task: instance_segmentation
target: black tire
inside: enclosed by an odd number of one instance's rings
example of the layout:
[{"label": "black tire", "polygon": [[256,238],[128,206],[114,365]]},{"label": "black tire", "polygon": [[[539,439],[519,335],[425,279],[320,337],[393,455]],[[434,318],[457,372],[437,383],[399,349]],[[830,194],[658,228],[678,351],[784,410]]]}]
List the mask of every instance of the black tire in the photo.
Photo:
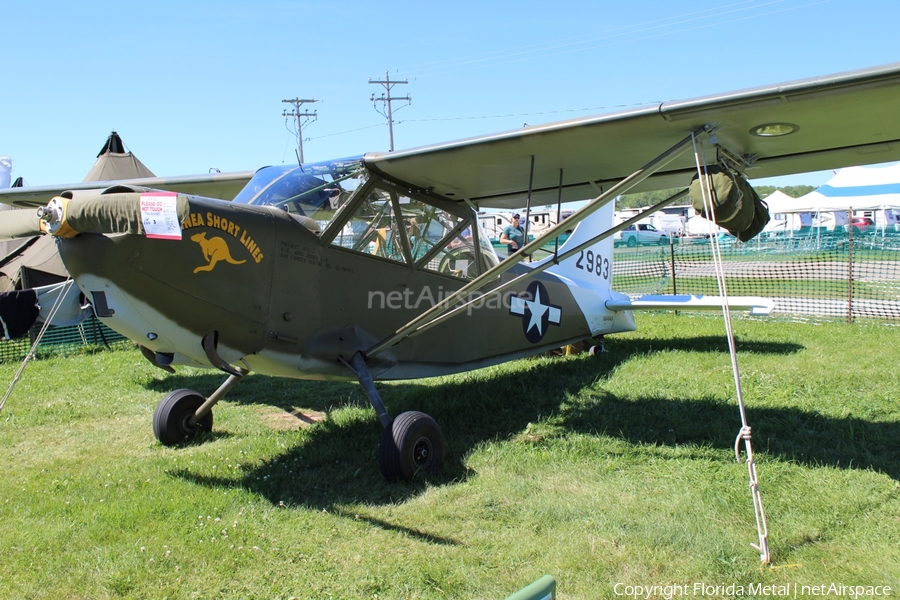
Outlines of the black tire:
[{"label": "black tire", "polygon": [[379,465],[383,476],[389,481],[401,480],[410,481],[420,472],[435,473],[443,463],[445,452],[445,441],[439,425],[428,415],[417,411],[409,411],[400,414],[383,432],[379,448]]},{"label": "black tire", "polygon": [[212,431],[213,421],[212,411],[207,413],[196,426],[190,426],[189,421],[196,411],[206,400],[201,394],[189,389],[178,389],[165,396],[156,408],[153,418],[153,429],[155,437],[165,446],[177,446],[193,440],[200,430],[207,432]]},{"label": "black tire", "polygon": [[668,245],[669,241],[667,236],[661,236],[658,241],[658,245]]},{"label": "black tire", "polygon": [[637,246],[637,241],[636,237],[632,236],[628,238],[627,243],[627,247],[632,248],[633,248]]}]

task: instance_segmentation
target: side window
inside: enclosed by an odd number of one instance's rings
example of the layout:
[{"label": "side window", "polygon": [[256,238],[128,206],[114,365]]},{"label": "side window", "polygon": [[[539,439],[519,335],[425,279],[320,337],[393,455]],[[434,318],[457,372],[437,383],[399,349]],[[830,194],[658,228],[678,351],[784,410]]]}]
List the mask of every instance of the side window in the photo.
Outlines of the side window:
[{"label": "side window", "polygon": [[[402,263],[413,264],[415,268],[470,280],[478,275],[481,267],[489,268],[497,264],[497,258],[487,236],[483,232],[475,215],[467,218],[393,190],[373,187],[362,200],[349,206],[352,214],[331,242],[334,246]],[[474,228],[478,228],[479,246],[475,244]]]},{"label": "side window", "polygon": [[[477,249],[474,242],[473,227],[474,218],[467,220],[436,207],[409,199],[405,201],[401,197],[401,206],[404,212],[404,219],[408,224],[408,229],[411,252],[418,268],[446,275],[472,280],[479,272]],[[496,264],[496,255],[488,244],[488,250],[480,248],[485,264],[489,267]],[[488,237],[481,234],[479,239]]]},{"label": "side window", "polygon": [[473,235],[472,222],[468,221],[465,226],[450,238],[442,240],[440,244],[434,247],[438,252],[433,251],[422,260],[421,268],[446,275],[467,279],[472,279],[479,274],[479,253],[486,269],[493,267],[498,263],[497,256],[484,233],[479,235],[480,246],[476,248]]},{"label": "side window", "polygon": [[352,216],[335,237],[331,244],[355,251],[400,262],[406,261],[403,247],[405,243],[401,233],[402,226],[396,217],[392,200],[389,193],[379,189],[373,189],[368,195],[356,208]]}]

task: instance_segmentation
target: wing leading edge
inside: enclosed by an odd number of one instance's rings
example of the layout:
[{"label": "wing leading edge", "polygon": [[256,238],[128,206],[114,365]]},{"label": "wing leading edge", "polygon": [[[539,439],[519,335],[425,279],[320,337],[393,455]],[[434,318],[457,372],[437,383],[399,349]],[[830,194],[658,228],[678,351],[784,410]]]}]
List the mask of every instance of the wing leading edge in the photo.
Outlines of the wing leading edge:
[{"label": "wing leading edge", "polygon": [[[748,179],[900,160],[900,111],[895,110],[900,97],[900,62],[884,66],[681,101],[673,101],[611,114],[529,127],[514,131],[390,153],[369,154],[364,158],[367,167],[391,179],[453,199],[471,201],[480,207],[513,208],[525,206],[532,155],[535,159],[532,196],[532,205],[556,204],[561,168],[563,172],[562,201],[584,200],[629,175],[648,160],[705,123],[717,126],[716,145],[743,161]],[[695,171],[693,155],[689,152],[630,191],[686,187]],[[751,131],[769,124],[791,124],[797,131],[784,136],[759,136]],[[715,149],[706,156],[711,162],[716,160]]]},{"label": "wing leading edge", "polygon": [[233,199],[254,175],[254,171],[228,173],[214,173],[197,175],[164,177],[152,177],[113,181],[90,181],[74,184],[12,188],[0,190],[0,203],[23,207],[43,207],[55,196],[67,191],[77,194],[87,192],[96,194],[103,190],[119,185],[127,185],[228,200]]}]

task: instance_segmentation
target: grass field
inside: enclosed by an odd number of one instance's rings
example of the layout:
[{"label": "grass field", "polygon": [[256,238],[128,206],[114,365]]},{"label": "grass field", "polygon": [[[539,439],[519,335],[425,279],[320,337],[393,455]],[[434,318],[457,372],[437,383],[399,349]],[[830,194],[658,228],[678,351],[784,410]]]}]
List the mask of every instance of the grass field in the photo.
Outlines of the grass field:
[{"label": "grass field", "polygon": [[[757,540],[745,465],[734,462],[733,445],[740,424],[721,319],[683,315],[639,315],[640,331],[608,339],[606,355],[534,358],[458,376],[378,385],[392,413],[421,408],[439,420],[448,442],[448,459],[440,475],[411,484],[387,484],[379,476],[376,455],[381,426],[359,388],[353,384],[293,381],[248,375],[216,409],[214,431],[199,442],[181,449],[165,448],[154,440],[150,424],[155,404],[168,391],[187,386],[209,395],[225,377],[217,372],[183,369],[175,376],[157,370],[132,350],[46,359],[31,363],[0,416],[0,598],[503,598],[546,573],[556,577],[560,598],[618,598],[636,586],[687,585],[687,596],[700,597],[693,585],[707,585],[705,598],[731,597],[724,586],[794,585],[892,586],[891,597],[900,597],[900,332],[888,326],[736,321],[739,360],[770,533],[773,567],[764,567],[750,544]],[[0,377],[9,382],[18,365],[2,364]]]}]

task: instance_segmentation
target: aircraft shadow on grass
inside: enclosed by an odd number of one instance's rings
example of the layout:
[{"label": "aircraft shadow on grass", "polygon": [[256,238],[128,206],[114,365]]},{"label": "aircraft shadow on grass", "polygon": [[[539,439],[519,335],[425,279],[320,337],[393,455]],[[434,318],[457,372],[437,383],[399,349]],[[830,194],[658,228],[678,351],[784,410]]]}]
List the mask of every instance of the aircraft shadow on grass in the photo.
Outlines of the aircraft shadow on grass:
[{"label": "aircraft shadow on grass", "polygon": [[[407,410],[425,410],[440,423],[447,441],[447,457],[440,473],[428,478],[427,485],[446,485],[463,480],[472,474],[465,465],[465,456],[484,441],[513,438],[530,424],[552,415],[568,431],[619,438],[631,443],[663,446],[690,445],[732,449],[740,421],[736,403],[709,398],[622,398],[596,387],[585,401],[583,391],[635,356],[666,350],[728,352],[723,338],[703,337],[668,340],[634,339],[613,341],[611,351],[597,357],[583,356],[582,360],[536,361],[514,372],[482,376],[477,371],[440,387],[409,383],[378,386],[392,415]],[[355,503],[376,504],[403,502],[425,490],[426,481],[390,485],[381,479],[377,464],[377,448],[382,429],[373,412],[370,418],[337,424],[329,418],[309,429],[280,455],[229,477],[210,477],[193,473],[188,469],[169,472],[174,476],[212,487],[238,487],[258,493],[277,505],[308,507],[342,513],[342,506]],[[835,418],[795,408],[757,408],[747,407],[757,453],[765,452],[778,459],[804,465],[876,470],[900,481],[900,427],[856,418]],[[333,398],[343,398],[343,405],[369,406],[364,395],[356,383],[310,382],[248,377],[229,394],[228,401],[244,404],[267,404],[290,412],[297,406],[326,412],[338,404]],[[189,386],[207,395],[221,382],[219,373],[192,377],[172,376],[149,385],[161,391]],[[738,341],[738,352],[792,354],[803,348],[798,344]],[[419,532],[409,532],[433,543],[456,543]],[[568,398],[581,393],[583,399],[573,403]],[[391,529],[393,525],[373,521],[376,526]]]}]

